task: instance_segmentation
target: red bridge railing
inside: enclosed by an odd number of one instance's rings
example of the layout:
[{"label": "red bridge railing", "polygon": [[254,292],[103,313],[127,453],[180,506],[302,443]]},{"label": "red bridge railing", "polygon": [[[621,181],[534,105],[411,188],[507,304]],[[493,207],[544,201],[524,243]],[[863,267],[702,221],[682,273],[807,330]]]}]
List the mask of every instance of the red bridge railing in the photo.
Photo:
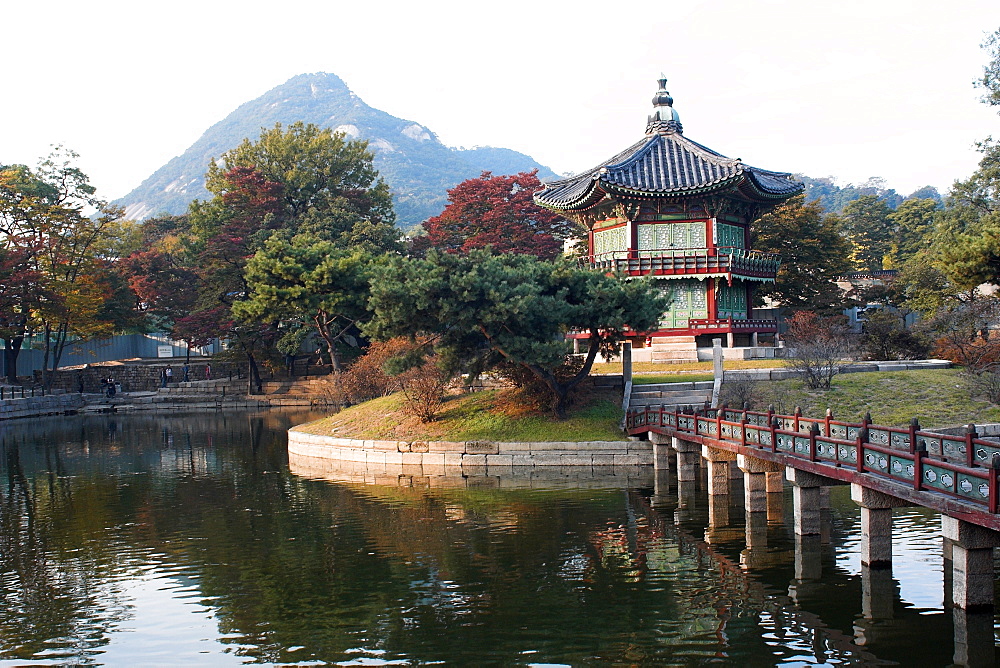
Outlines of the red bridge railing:
[{"label": "red bridge railing", "polygon": [[682,411],[671,411],[649,406],[630,410],[626,417],[626,429],[631,434],[655,431],[672,435],[690,434],[705,437],[744,448],[784,455],[864,474],[872,474],[910,485],[915,491],[940,493],[985,506],[988,512],[997,514],[1000,501],[1000,442],[979,438],[972,425],[962,437],[923,431],[915,419],[908,428],[875,426],[867,419],[860,423],[838,421],[829,416],[818,419],[805,417],[798,413],[791,415],[725,408]]}]

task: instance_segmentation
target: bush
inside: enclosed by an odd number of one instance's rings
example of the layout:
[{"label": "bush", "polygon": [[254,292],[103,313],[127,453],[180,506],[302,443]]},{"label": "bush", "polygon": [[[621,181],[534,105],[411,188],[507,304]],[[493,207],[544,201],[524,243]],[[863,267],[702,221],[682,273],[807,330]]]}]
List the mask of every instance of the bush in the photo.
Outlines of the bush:
[{"label": "bush", "polygon": [[991,298],[983,298],[939,311],[927,324],[927,328],[937,336],[933,354],[965,367],[967,371],[976,374],[1000,369],[1000,335],[991,329],[1000,322],[1000,302]]},{"label": "bush", "polygon": [[788,322],[788,329],[785,337],[793,351],[789,366],[800,374],[809,389],[829,389],[833,379],[853,357],[855,350],[855,344],[841,317],[821,317],[811,311],[799,311]]},{"label": "bush", "polygon": [[905,328],[903,319],[893,312],[883,309],[877,309],[866,313],[860,344],[862,358],[874,360],[924,359],[929,354],[929,344],[924,338]]},{"label": "bush", "polygon": [[355,360],[348,369],[339,375],[335,374],[328,378],[327,395],[337,403],[346,405],[355,404],[388,395],[401,389],[399,379],[387,373],[383,368],[389,360],[404,354],[413,348],[415,344],[402,336],[385,342],[372,342],[366,352]]},{"label": "bush", "polygon": [[437,356],[430,356],[418,365],[411,367],[396,377],[406,398],[406,407],[414,413],[424,422],[429,422],[435,418],[443,402],[445,391],[452,379],[452,375],[446,371]]},{"label": "bush", "polygon": [[1000,372],[996,371],[987,371],[976,374],[967,374],[970,390],[972,395],[985,397],[988,401],[994,404],[1000,404]]},{"label": "bush", "polygon": [[773,405],[778,413],[786,412],[784,408],[783,393],[775,390],[774,383],[739,377],[734,380],[724,380],[720,390],[720,405],[725,405],[735,410],[740,410],[746,405],[749,410],[763,411]]}]

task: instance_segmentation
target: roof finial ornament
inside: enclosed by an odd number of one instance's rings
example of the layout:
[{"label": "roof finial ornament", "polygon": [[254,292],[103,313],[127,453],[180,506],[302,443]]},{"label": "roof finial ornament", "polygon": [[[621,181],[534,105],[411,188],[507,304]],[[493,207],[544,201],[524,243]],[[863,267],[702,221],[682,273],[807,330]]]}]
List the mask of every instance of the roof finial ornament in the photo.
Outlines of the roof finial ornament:
[{"label": "roof finial ornament", "polygon": [[658,81],[659,87],[652,100],[654,108],[653,114],[648,117],[646,135],[682,133],[683,129],[678,113],[672,108],[673,100],[666,88],[667,77],[662,72]]}]

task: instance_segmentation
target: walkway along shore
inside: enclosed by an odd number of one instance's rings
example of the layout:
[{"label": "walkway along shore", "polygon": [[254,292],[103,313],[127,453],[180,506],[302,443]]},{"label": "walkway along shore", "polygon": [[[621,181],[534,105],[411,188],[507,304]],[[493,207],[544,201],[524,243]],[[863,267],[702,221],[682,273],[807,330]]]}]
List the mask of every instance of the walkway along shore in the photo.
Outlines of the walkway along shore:
[{"label": "walkway along shore", "polygon": [[102,393],[59,392],[42,396],[38,390],[35,396],[29,396],[30,389],[25,390],[26,396],[21,396],[21,388],[5,388],[7,396],[0,401],[0,421],[13,419],[88,412],[113,412],[228,409],[260,409],[276,407],[304,407],[328,405],[323,390],[323,379],[310,378],[291,381],[268,381],[263,384],[263,395],[247,395],[246,381],[237,379],[231,381],[226,379],[175,383],[155,391],[121,392],[110,398]]}]

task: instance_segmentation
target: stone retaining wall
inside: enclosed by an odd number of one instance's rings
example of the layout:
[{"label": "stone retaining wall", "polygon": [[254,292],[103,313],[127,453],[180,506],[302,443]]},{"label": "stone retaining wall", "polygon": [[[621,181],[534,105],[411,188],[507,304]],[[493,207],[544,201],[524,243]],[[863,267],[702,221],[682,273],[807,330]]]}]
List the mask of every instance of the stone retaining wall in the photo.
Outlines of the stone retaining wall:
[{"label": "stone retaining wall", "polygon": [[[840,373],[850,373],[896,371],[903,371],[927,369],[944,369],[953,367],[949,360],[932,360],[892,361],[864,362],[846,364],[841,368]],[[800,373],[790,368],[774,368],[770,369],[759,369],[725,370],[725,380],[729,381],[746,380],[783,380],[798,377]]]},{"label": "stone retaining wall", "polygon": [[86,403],[83,397],[78,394],[56,394],[43,397],[35,397],[12,399],[7,399],[0,401],[0,420],[58,414],[77,410],[83,407]]},{"label": "stone retaining wall", "polygon": [[293,428],[288,432],[288,450],[290,455],[358,463],[367,466],[419,466],[424,469],[435,468],[576,466],[583,467],[606,466],[644,466],[653,464],[652,442],[644,441],[545,442],[508,442],[474,441],[458,442],[426,441],[360,440],[309,434]]},{"label": "stone retaining wall", "polygon": [[289,470],[297,476],[333,482],[408,488],[492,488],[515,489],[535,488],[548,489],[625,489],[654,486],[655,474],[652,466],[508,466],[429,467],[409,465],[379,465],[299,455],[289,452]]}]

